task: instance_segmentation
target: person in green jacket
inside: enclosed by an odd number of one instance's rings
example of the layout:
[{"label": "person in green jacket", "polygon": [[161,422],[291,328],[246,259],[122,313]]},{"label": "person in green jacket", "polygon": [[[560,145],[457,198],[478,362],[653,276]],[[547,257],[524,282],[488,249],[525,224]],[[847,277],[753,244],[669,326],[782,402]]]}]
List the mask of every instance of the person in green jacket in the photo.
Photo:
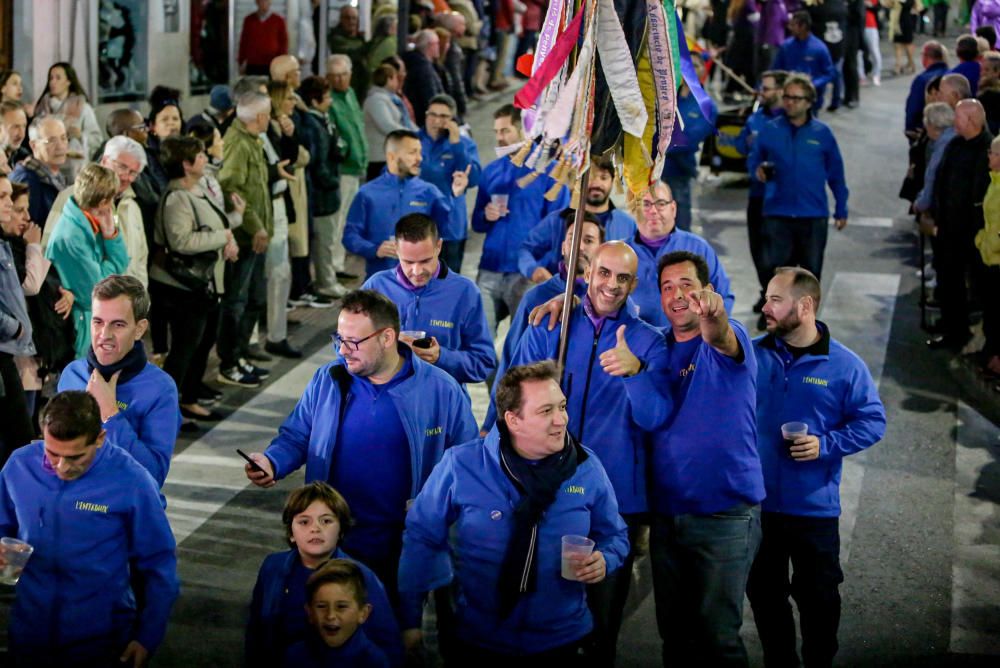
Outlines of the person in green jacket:
[{"label": "person in green jacket", "polygon": [[[331,86],[332,104],[328,111],[330,119],[336,126],[341,139],[346,145],[344,160],[340,164],[340,189],[341,205],[334,218],[335,240],[339,242],[346,222],[346,215],[359,188],[362,175],[366,173],[369,153],[364,124],[364,113],[351,86],[353,71],[351,59],[342,54],[335,54],[329,57],[327,64],[327,78]],[[344,273],[344,252],[342,246],[340,252],[335,255],[333,264],[339,278],[346,279],[357,278]]]},{"label": "person in green jacket", "polygon": [[226,268],[224,297],[221,302],[220,323],[217,345],[220,362],[218,382],[245,387],[256,387],[269,374],[267,370],[253,365],[245,360],[252,328],[266,308],[265,254],[273,233],[273,216],[267,166],[260,134],[266,131],[270,121],[271,101],[268,95],[255,90],[238,98],[236,117],[224,136],[223,163],[218,176],[228,207],[234,193],[246,202],[242,225],[233,232],[240,251],[238,259]]},{"label": "person in green jacket", "polygon": [[77,358],[85,357],[91,346],[90,328],[91,314],[91,293],[95,284],[110,275],[125,273],[129,263],[129,258],[123,238],[120,234],[112,213],[113,200],[118,193],[119,179],[113,170],[92,163],[85,166],[78,174],[74,186],[74,195],[66,202],[61,216],[45,250],[45,256],[56,268],[63,286],[73,294],[72,316],[76,331],[74,348]]}]

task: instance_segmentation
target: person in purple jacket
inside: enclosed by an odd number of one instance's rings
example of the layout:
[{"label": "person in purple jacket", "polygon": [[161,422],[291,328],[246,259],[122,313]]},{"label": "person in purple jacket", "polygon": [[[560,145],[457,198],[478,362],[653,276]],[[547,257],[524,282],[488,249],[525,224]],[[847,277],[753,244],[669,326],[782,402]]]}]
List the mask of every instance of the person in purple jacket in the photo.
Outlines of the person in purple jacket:
[{"label": "person in purple jacket", "polygon": [[[767,335],[753,341],[757,364],[757,444],[763,470],[766,495],[762,505],[762,544],[750,574],[747,590],[767,666],[797,666],[796,633],[789,595],[795,600],[801,626],[803,664],[807,666],[831,666],[836,653],[841,601],[838,589],[841,582],[839,516],[841,511],[839,489],[843,459],[875,444],[884,436],[886,416],[877,388],[863,360],[832,337],[828,326],[816,319],[821,294],[819,280],[806,269],[783,266],[769,283],[764,311],[767,321]],[[787,422],[805,422],[809,435],[798,436],[790,447],[784,440],[781,425]]]},{"label": "person in purple jacket", "polygon": [[755,42],[757,49],[757,70],[765,68],[772,62],[775,52],[785,39],[789,12],[785,0],[757,0],[760,16],[756,27]]}]

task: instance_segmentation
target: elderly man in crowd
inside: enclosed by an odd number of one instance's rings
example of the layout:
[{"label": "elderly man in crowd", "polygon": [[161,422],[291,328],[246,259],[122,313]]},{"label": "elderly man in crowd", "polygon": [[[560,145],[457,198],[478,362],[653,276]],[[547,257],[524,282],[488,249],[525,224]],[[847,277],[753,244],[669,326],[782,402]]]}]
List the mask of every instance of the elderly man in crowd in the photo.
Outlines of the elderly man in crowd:
[{"label": "elderly man in crowd", "polygon": [[32,154],[13,169],[10,175],[11,181],[26,184],[29,188],[29,209],[32,220],[41,223],[47,220],[50,209],[61,191],[66,188],[67,184],[60,171],[67,159],[69,141],[66,128],[62,121],[53,116],[45,116],[34,119],[28,129],[28,136]]},{"label": "elderly man in crowd", "polygon": [[912,135],[921,127],[922,111],[924,107],[927,84],[933,79],[946,73],[948,69],[946,59],[945,49],[939,42],[931,40],[925,43],[921,52],[924,71],[914,77],[905,103],[905,121],[904,130],[908,135]]},{"label": "elderly man in crowd", "polygon": [[328,40],[328,47],[331,54],[344,54],[351,60],[353,73],[351,85],[359,99],[364,99],[368,85],[368,72],[366,64],[366,59],[368,48],[364,35],[359,31],[359,15],[357,7],[347,4],[341,7],[339,15],[339,23],[329,31]]},{"label": "elderly man in crowd", "polygon": [[415,48],[402,56],[408,73],[404,82],[403,92],[413,105],[417,127],[424,126],[426,114],[431,98],[447,92],[434,66],[440,55],[440,40],[436,32],[428,29],[418,31],[414,38]]},{"label": "elderly man in crowd", "polygon": [[23,106],[16,102],[5,101],[0,104],[0,148],[4,153],[8,164],[12,169],[18,163],[31,155],[30,147],[23,145],[27,134],[27,117]]}]

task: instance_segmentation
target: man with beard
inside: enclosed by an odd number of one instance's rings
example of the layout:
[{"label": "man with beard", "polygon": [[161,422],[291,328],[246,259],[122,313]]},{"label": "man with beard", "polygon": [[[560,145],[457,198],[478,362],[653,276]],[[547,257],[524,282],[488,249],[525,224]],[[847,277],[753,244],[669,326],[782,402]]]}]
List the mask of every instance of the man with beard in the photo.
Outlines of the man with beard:
[{"label": "man with beard", "polygon": [[[477,279],[483,298],[491,333],[495,336],[498,323],[504,318],[515,313],[523,295],[530,286],[529,280],[518,272],[518,251],[530,231],[550,213],[561,211],[569,204],[569,192],[563,186],[553,201],[548,200],[545,195],[555,182],[547,175],[535,174],[530,167],[514,165],[510,156],[521,149],[525,140],[522,128],[520,110],[509,104],[501,107],[494,114],[497,159],[483,170],[471,223],[474,231],[486,234]],[[522,187],[519,179],[531,180]]]},{"label": "man with beard", "polygon": [[[827,325],[815,319],[820,301],[820,283],[813,274],[803,268],[781,267],[769,283],[764,311],[768,333],[753,342],[757,363],[757,447],[763,471],[766,497],[762,504],[762,543],[750,574],[747,590],[767,666],[799,665],[794,620],[788,597],[793,596],[800,616],[803,662],[808,666],[831,666],[836,652],[841,603],[838,587],[843,580],[839,557],[839,488],[843,458],[861,451],[882,439],[887,419],[874,382],[863,360],[832,337]],[[806,423],[809,432],[786,442],[781,425],[791,421]],[[789,582],[789,560],[793,577]]]},{"label": "man with beard", "polygon": [[[560,251],[566,226],[564,219],[565,210],[549,214],[531,230],[518,251],[518,266],[520,273],[537,285],[546,282],[557,272],[562,255]],[[626,211],[615,208],[610,196],[615,177],[614,164],[610,158],[599,156],[591,156],[585,212],[594,215],[603,229],[605,240],[626,240],[635,233],[635,220]]]},{"label": "man with beard", "polygon": [[400,218],[411,213],[421,213],[430,217],[438,226],[439,232],[447,226],[451,212],[451,201],[435,186],[421,178],[422,149],[419,136],[410,130],[395,130],[387,135],[385,142],[386,170],[377,178],[366,183],[360,188],[349,209],[342,241],[346,249],[366,259],[366,278],[380,271],[394,268],[399,263],[394,235],[395,225]]},{"label": "man with beard", "polygon": [[421,172],[423,178],[447,195],[451,195],[452,209],[449,221],[441,230],[442,249],[441,256],[446,265],[456,273],[460,273],[468,230],[468,213],[465,196],[468,189],[478,186],[482,170],[476,144],[471,138],[461,135],[456,118],[456,101],[450,95],[442,94],[433,97],[430,101],[425,116],[425,122],[419,133],[424,161]]},{"label": "man with beard", "polygon": [[97,401],[107,442],[127,452],[147,470],[160,488],[164,484],[181,422],[176,384],[168,374],[147,360],[142,338],[149,325],[150,298],[145,288],[135,277],[113,275],[95,284],[92,297],[91,335],[91,346],[85,358],[76,360],[66,367],[59,379],[58,391],[85,390]]},{"label": "man with beard", "polygon": [[[561,212],[559,219],[565,229],[561,249],[561,261],[556,269],[557,273],[546,281],[533,287],[526,292],[519,305],[516,313],[512,318],[503,346],[499,365],[496,373],[498,377],[503,375],[510,364],[521,338],[529,324],[529,315],[535,308],[564,293],[569,276],[568,265],[571,249],[570,245],[575,224],[576,213],[574,209],[568,208]],[[605,229],[598,221],[596,215],[585,212],[574,279],[574,294],[581,299],[586,293],[585,273],[597,248],[605,241]],[[495,405],[491,402],[488,407],[482,430],[487,432],[496,421]]]},{"label": "man with beard", "polygon": [[707,241],[696,234],[678,229],[675,222],[677,209],[669,185],[659,180],[637,202],[641,214],[636,222],[637,229],[626,241],[634,250],[638,259],[638,284],[632,297],[639,310],[639,317],[657,327],[669,326],[669,319],[661,308],[657,267],[659,259],[675,251],[689,251],[703,258],[708,265],[710,282],[723,297],[727,313],[732,311],[734,300],[728,277],[715,251]]},{"label": "man with beard", "polygon": [[808,12],[803,10],[794,13],[788,23],[788,29],[791,35],[780,47],[771,66],[772,69],[803,73],[808,77],[819,94],[811,101],[815,104],[814,111],[820,111],[822,107],[822,94],[827,84],[833,82],[839,74],[827,45],[811,32],[812,20]]},{"label": "man with beard", "polygon": [[704,258],[681,250],[661,257],[658,262],[662,307],[672,327],[665,335],[669,358],[666,387],[672,407],[670,420],[652,435],[650,507],[652,512],[650,546],[657,624],[662,642],[663,665],[748,666],[747,654],[740,633],[743,600],[748,574],[760,540],[760,502],[764,497],[764,486],[757,452],[754,401],[757,368],[752,343],[743,325],[727,317],[722,296],[713,290]]},{"label": "man with beard", "polygon": [[425,332],[419,340],[404,334],[400,339],[417,357],[446,371],[461,384],[482,382],[496,367],[496,357],[492,339],[488,331],[481,297],[474,282],[454,271],[441,260],[442,244],[436,224],[426,215],[414,213],[401,218],[394,229],[399,263],[395,269],[382,271],[369,278],[362,287],[383,293],[398,306],[402,330]]},{"label": "man with beard", "polygon": [[318,369],[298,402],[265,452],[250,454],[259,469],[246,464],[246,475],[253,484],[267,489],[305,464],[305,481],[322,480],[339,490],[349,504],[355,523],[341,541],[343,548],[378,574],[394,606],[408,648],[420,640],[420,599],[412,597],[401,603],[396,584],[407,504],[414,498],[447,448],[473,440],[478,434],[468,398],[447,372],[421,360],[399,341],[400,324],[398,308],[384,295],[370,290],[357,290],[344,296],[333,341],[339,357]]},{"label": "man with beard", "polygon": [[[669,400],[661,393],[667,385],[667,347],[658,331],[629,312],[625,302],[637,286],[638,259],[633,249],[620,240],[600,245],[586,270],[587,292],[571,316],[563,380],[570,418],[567,431],[576,439],[594,450],[606,469],[617,499],[619,510],[629,528],[630,552],[620,572],[588,590],[588,601],[594,618],[593,651],[597,665],[614,665],[615,649],[629,588],[635,544],[641,527],[647,523],[645,448],[650,434],[662,427],[671,413]],[[512,366],[557,358],[561,325],[551,330],[541,325],[526,330],[511,361]]]}]

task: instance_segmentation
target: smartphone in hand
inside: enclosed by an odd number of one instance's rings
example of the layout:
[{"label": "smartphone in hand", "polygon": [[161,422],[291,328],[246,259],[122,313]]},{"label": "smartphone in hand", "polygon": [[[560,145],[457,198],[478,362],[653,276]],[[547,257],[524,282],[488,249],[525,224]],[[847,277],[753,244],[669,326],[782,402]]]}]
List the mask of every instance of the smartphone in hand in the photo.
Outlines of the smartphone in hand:
[{"label": "smartphone in hand", "polygon": [[264,468],[263,468],[248,455],[237,447],[236,451],[242,458],[246,460],[254,471],[263,473],[267,473]]}]

